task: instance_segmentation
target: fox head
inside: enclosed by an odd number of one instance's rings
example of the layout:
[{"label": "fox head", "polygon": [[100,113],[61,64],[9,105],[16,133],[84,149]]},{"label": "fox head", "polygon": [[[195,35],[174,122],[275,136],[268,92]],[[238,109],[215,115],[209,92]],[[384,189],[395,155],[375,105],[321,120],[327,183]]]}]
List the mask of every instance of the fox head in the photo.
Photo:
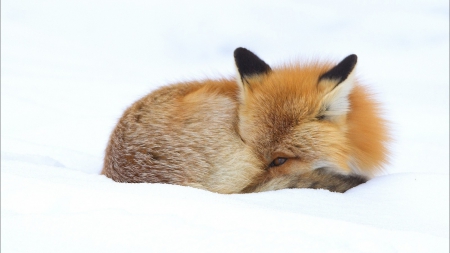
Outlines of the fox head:
[{"label": "fox head", "polygon": [[[266,170],[260,181],[268,182],[284,175],[314,176],[314,172],[329,173],[341,175],[358,175],[365,178],[371,178],[386,161],[387,155],[386,143],[389,139],[386,128],[386,122],[379,116],[379,107],[364,87],[357,82],[354,74],[358,56],[351,54],[337,64],[312,62],[304,65],[296,64],[282,66],[273,69],[256,55],[244,48],[237,48],[234,53],[238,75],[237,80],[240,87],[239,93],[240,97],[238,131],[243,141],[252,148]],[[303,187],[300,182],[294,182],[292,187]]]}]

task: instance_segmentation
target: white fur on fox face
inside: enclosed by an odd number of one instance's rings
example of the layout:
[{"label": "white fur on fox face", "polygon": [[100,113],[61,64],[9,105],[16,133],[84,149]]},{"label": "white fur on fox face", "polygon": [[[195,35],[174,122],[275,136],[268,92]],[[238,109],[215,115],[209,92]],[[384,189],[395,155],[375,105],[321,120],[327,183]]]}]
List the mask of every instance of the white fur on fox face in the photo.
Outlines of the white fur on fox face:
[{"label": "white fur on fox face", "polygon": [[322,101],[323,107],[327,109],[323,112],[323,116],[328,119],[333,119],[333,117],[346,115],[350,109],[349,96],[352,90],[355,85],[355,70],[354,68],[347,78],[342,82],[338,84],[335,88],[325,95]]}]

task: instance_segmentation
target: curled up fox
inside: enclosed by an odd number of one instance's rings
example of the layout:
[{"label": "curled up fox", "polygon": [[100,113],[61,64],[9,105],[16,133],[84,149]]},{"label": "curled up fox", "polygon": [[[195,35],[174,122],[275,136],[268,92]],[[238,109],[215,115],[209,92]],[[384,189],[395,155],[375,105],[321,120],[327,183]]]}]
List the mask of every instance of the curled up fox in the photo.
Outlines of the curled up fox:
[{"label": "curled up fox", "polygon": [[113,131],[106,149],[102,174],[118,182],[141,183],[165,183],[194,187],[220,193],[240,193],[257,192],[287,188],[320,188],[338,192],[343,192],[368,180],[381,170],[387,159],[388,152],[386,147],[389,137],[386,121],[381,117],[379,106],[368,91],[355,78],[356,55],[350,55],[337,64],[322,62],[293,63],[272,68],[252,52],[244,48],[238,48],[233,52],[238,73],[236,78],[183,82],[160,88],[137,101],[126,110]]}]

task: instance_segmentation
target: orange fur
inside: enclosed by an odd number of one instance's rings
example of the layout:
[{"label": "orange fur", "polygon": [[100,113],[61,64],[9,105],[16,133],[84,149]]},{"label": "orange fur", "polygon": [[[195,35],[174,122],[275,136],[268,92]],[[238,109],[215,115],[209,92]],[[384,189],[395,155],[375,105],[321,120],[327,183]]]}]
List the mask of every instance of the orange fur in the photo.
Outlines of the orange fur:
[{"label": "orange fur", "polygon": [[[322,188],[342,192],[363,182],[377,173],[386,161],[387,153],[386,144],[389,139],[385,121],[381,118],[378,105],[364,87],[353,80],[352,74],[340,84],[336,79],[320,77],[334,67],[333,63],[312,63],[287,65],[254,75],[240,76],[236,79],[208,80],[176,84],[156,90],[135,103],[127,109],[111,135],[106,152],[102,174],[120,182],[145,182],[179,184],[224,193],[254,192],[287,188]],[[271,166],[277,158],[285,159],[283,165]]]},{"label": "orange fur", "polygon": [[368,176],[372,176],[382,169],[382,167],[387,161],[388,157],[388,153],[387,145],[390,140],[387,127],[387,123],[384,119],[380,117],[380,106],[372,98],[370,93],[362,86],[356,86],[350,96],[350,100],[352,105],[352,109],[349,113],[347,122],[348,128],[348,137],[352,150],[352,155],[354,158],[355,167],[359,169],[360,172]]}]

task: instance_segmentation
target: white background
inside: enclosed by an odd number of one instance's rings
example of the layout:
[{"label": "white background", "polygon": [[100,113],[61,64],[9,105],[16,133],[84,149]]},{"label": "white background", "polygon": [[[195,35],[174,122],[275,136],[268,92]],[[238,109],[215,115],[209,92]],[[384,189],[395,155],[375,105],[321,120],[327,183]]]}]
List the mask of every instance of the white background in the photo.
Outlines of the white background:
[{"label": "white background", "polygon": [[[409,252],[449,252],[449,2],[444,0],[420,1],[233,1],[23,1],[4,0],[1,6],[1,252],[175,252],[253,251],[266,252]],[[124,110],[133,102],[158,87],[170,83],[202,78],[234,75],[233,50],[240,46],[250,49],[272,66],[286,62],[316,58],[339,61],[350,53],[358,54],[358,77],[376,93],[390,122],[393,136],[391,161],[382,175],[344,194],[331,193],[323,190],[298,189],[245,195],[221,195],[185,187],[154,184],[117,184],[99,174],[109,134]]]}]

